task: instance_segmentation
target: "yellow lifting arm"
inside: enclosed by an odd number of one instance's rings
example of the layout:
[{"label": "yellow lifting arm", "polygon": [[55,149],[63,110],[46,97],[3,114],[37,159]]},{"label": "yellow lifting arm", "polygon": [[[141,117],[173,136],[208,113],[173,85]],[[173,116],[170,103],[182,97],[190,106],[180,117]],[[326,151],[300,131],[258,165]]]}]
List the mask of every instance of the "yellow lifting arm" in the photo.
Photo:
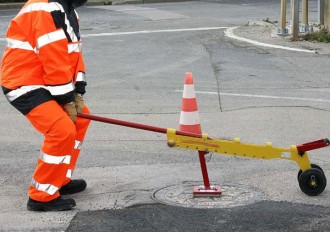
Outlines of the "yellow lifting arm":
[{"label": "yellow lifting arm", "polygon": [[282,159],[295,161],[303,172],[311,168],[311,164],[308,157],[307,152],[300,154],[299,153],[296,146],[292,144],[291,148],[283,148],[273,147],[271,142],[268,142],[264,145],[251,144],[245,143],[241,143],[240,139],[236,138],[233,140],[223,140],[213,139],[209,138],[207,134],[202,134],[201,138],[182,135],[177,135],[175,129],[167,128],[167,142],[169,147],[175,147],[194,150],[217,153],[230,155],[237,156],[247,157],[261,159]]}]

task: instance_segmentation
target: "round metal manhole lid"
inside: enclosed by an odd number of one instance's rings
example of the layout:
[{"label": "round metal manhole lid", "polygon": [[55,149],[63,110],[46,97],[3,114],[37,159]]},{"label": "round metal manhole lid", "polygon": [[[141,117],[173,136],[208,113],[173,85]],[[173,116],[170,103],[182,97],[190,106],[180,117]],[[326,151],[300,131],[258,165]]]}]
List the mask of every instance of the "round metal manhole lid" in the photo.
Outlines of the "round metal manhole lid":
[{"label": "round metal manhole lid", "polygon": [[180,185],[169,186],[158,190],[153,193],[153,198],[160,203],[169,205],[185,207],[196,208],[228,208],[246,205],[254,203],[263,199],[264,193],[260,190],[254,187],[240,184],[226,184],[220,185],[222,192],[221,197],[193,197],[193,188],[204,184],[200,182],[186,182]]}]

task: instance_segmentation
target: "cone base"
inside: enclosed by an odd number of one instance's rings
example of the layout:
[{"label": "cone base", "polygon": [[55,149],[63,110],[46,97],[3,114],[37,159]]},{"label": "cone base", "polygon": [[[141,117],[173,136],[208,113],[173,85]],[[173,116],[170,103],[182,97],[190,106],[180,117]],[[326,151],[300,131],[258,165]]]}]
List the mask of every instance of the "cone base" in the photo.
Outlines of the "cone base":
[{"label": "cone base", "polygon": [[219,186],[210,186],[210,189],[206,189],[205,186],[195,186],[193,189],[193,197],[220,197],[222,193],[221,187]]}]

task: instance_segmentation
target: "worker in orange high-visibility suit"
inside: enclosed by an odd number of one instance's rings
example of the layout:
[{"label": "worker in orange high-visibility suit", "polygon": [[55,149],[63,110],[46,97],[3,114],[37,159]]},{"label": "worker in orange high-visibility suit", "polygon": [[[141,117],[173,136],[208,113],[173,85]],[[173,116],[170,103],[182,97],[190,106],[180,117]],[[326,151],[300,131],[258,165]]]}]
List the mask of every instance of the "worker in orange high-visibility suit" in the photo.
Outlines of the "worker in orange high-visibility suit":
[{"label": "worker in orange high-visibility suit", "polygon": [[6,36],[7,44],[2,60],[1,83],[3,91],[9,102],[27,118],[36,130],[44,135],[44,141],[29,190],[29,199],[27,203],[28,210],[37,211],[50,211],[67,210],[77,205],[72,198],[63,199],[61,195],[77,193],[84,190],[87,185],[85,180],[81,179],[75,180],[71,179],[84,138],[90,121],[77,117],[77,112],[90,113],[83,100],[86,85],[85,74],[85,67],[82,55],[82,47],[79,30],[79,19],[75,7],[85,4],[86,0],[29,0],[23,7],[15,18],[11,20]]}]

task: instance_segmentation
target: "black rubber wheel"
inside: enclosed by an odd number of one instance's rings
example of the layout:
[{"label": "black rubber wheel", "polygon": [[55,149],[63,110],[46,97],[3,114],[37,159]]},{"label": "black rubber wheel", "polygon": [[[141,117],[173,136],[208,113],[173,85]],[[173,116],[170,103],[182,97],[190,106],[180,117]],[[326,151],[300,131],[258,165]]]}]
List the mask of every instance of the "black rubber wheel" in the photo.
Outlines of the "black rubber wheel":
[{"label": "black rubber wheel", "polygon": [[[319,166],[315,164],[311,164],[311,167],[314,168],[318,169],[324,173],[323,169]],[[299,181],[299,178],[302,172],[302,170],[300,169],[297,176],[297,180]]]},{"label": "black rubber wheel", "polygon": [[327,181],[325,176],[323,172],[320,170],[316,168],[312,168],[312,169],[307,170],[300,175],[299,180],[299,184],[301,191],[310,196],[316,196],[322,193],[326,187]]}]

